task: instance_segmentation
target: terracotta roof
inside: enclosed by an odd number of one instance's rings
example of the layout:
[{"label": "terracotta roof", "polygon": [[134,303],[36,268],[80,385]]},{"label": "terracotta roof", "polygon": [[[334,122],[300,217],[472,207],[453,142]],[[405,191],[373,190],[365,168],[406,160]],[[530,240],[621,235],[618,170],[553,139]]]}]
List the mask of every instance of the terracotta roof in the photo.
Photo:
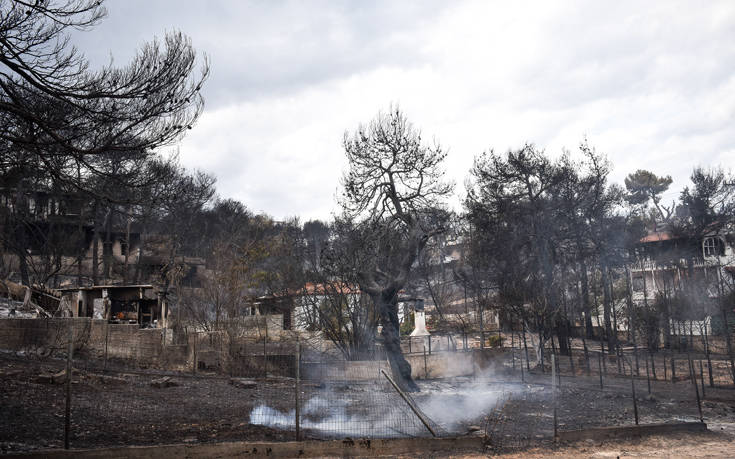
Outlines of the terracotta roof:
[{"label": "terracotta roof", "polygon": [[[329,290],[345,294],[357,294],[361,293],[358,286],[350,285],[340,282],[337,282],[329,284]],[[307,294],[324,294],[325,290],[325,284],[306,283],[305,290]]]},{"label": "terracotta roof", "polygon": [[651,233],[644,237],[639,240],[639,242],[643,243],[656,242],[670,240],[674,239],[674,237],[668,230],[663,232],[655,232]]}]

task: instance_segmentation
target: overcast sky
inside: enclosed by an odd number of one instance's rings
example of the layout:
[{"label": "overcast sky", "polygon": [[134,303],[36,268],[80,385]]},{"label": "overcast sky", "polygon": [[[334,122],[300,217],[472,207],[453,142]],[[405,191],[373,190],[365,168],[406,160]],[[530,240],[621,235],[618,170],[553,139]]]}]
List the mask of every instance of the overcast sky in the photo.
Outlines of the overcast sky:
[{"label": "overcast sky", "polygon": [[127,62],[142,43],[177,28],[190,36],[196,49],[211,59],[211,76],[202,90],[207,102],[203,116],[178,147],[184,165],[214,173],[220,196],[239,199],[253,211],[263,211],[276,217],[327,218],[336,209],[335,198],[345,161],[341,146],[343,134],[397,102],[427,139],[434,138],[449,150],[447,167],[460,195],[474,156],[488,149],[503,152],[530,142],[557,156],[563,148],[574,150],[585,136],[598,151],[606,153],[614,165],[613,180],[622,184],[623,177],[639,167],[673,177],[677,191],[685,184],[693,166],[719,164],[729,168],[735,158],[735,1],[714,2],[612,2],[370,1],[332,2],[109,0],[109,17],[96,28],[75,38],[77,45],[96,63],[103,63],[112,55],[117,63]]}]

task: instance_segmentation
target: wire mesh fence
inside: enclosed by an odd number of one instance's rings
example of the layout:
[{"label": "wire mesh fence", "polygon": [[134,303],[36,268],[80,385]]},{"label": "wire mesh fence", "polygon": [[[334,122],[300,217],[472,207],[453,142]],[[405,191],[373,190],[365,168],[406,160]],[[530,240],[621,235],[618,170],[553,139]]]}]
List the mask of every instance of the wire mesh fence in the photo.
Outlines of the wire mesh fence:
[{"label": "wire mesh fence", "polygon": [[[713,416],[722,408],[717,400],[732,399],[732,385],[726,356],[661,352],[655,354],[623,348],[619,354],[573,348],[569,356],[546,349],[543,367],[524,347],[483,349],[451,345],[459,340],[437,337],[430,353],[423,347],[406,354],[421,392],[408,394],[393,384],[390,366],[379,349],[370,353],[376,360],[346,360],[338,354],[293,340],[277,341],[271,338],[230,340],[222,333],[185,332],[184,336],[161,338],[156,359],[146,357],[154,344],[129,343],[127,348],[118,336],[121,329],[98,330],[101,345],[90,345],[84,323],[69,320],[63,327],[51,321],[43,333],[28,332],[24,349],[0,353],[0,398],[4,415],[0,419],[0,445],[4,451],[64,446],[66,436],[71,447],[83,447],[246,440],[288,441],[299,439],[378,438],[484,435],[489,446],[497,450],[518,448],[553,441],[555,431],[685,420],[694,421]],[[73,376],[68,387],[65,369],[71,339]],[[66,417],[67,392],[70,411]]]}]

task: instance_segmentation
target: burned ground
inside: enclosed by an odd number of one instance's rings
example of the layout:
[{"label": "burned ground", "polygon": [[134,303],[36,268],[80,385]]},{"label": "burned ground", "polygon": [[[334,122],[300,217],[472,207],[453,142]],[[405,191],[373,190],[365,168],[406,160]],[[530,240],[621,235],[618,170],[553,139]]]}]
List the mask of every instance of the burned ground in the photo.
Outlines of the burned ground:
[{"label": "burned ground", "polygon": [[[78,448],[109,446],[232,441],[293,441],[294,380],[289,378],[260,379],[240,385],[232,384],[230,378],[212,375],[172,374],[166,384],[151,385],[162,377],[160,373],[80,370],[74,374],[72,386],[72,413],[71,446]],[[520,381],[519,373],[497,367],[491,372],[470,377],[419,381],[423,391],[414,397],[417,405],[450,435],[474,435],[487,433],[491,446],[502,449],[524,448],[550,442],[553,434],[553,399],[550,373],[524,373],[525,384]],[[376,381],[359,382],[303,383],[301,387],[302,439],[317,439],[370,436],[404,436],[427,435],[400,397]],[[64,386],[38,376],[63,370],[64,361],[51,359],[36,360],[5,354],[0,357],[0,444],[3,452],[63,447],[64,433]],[[563,375],[556,402],[559,430],[569,430],[597,426],[630,425],[634,423],[630,379],[608,374],[601,390],[596,375]],[[690,382],[653,381],[649,397],[645,378],[635,380],[640,423],[699,419],[693,388]],[[735,390],[707,387],[702,411],[706,422],[735,423]],[[257,425],[251,423],[254,408],[265,406],[278,418],[270,417]]]}]

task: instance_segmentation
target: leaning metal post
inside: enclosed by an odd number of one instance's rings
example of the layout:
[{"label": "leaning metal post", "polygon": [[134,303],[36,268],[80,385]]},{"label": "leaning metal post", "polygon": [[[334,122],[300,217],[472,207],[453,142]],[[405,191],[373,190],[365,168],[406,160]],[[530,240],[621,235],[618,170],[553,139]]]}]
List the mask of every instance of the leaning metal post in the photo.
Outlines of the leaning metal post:
[{"label": "leaning metal post", "polygon": [[413,404],[404,393],[387,373],[381,368],[381,372],[387,379],[398,393],[404,400],[408,405],[409,407],[427,429],[431,433],[433,437],[437,436],[433,429],[431,427],[428,422],[420,413]]}]

